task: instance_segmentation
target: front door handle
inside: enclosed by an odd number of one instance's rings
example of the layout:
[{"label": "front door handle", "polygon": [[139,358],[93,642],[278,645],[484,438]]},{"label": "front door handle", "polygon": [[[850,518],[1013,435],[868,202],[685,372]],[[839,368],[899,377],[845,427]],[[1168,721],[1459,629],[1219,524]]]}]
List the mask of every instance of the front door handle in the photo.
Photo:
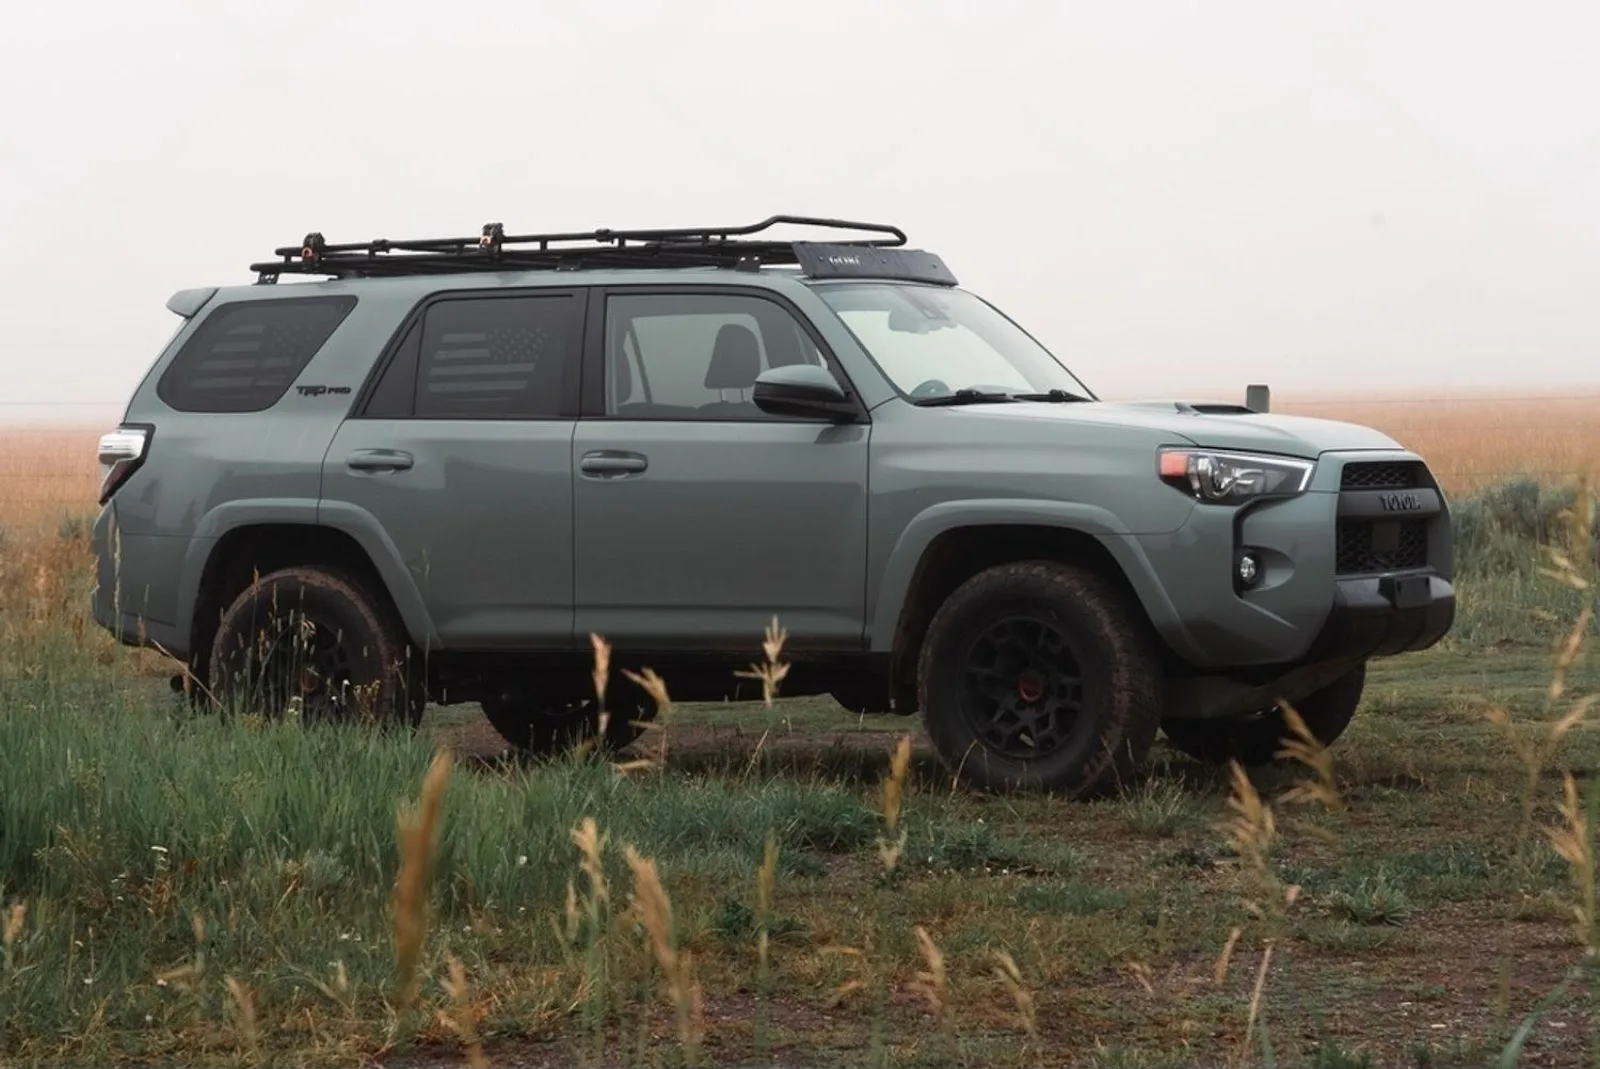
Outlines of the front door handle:
[{"label": "front door handle", "polygon": [[409,470],[413,466],[414,460],[413,455],[405,451],[382,449],[365,449],[352,452],[347,458],[346,465],[351,471],[370,472],[393,472]]},{"label": "front door handle", "polygon": [[646,457],[637,453],[617,451],[597,451],[585,454],[580,461],[580,469],[584,474],[605,478],[623,476],[644,472],[648,465]]}]

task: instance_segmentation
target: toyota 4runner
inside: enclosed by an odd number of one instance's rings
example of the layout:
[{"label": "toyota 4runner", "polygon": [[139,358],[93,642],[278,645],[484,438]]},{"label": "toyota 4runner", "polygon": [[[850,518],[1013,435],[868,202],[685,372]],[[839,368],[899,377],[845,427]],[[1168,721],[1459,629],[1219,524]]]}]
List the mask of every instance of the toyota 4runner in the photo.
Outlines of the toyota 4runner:
[{"label": "toyota 4runner", "polygon": [[[612,670],[654,668],[678,700],[711,701],[759,695],[747,671],[775,617],[787,635],[785,695],[829,695],[855,713],[919,713],[938,756],[975,788],[1096,792],[1128,776],[1158,735],[1199,760],[1271,761],[1291,705],[1324,744],[1344,731],[1359,703],[1368,659],[1429,648],[1454,620],[1450,523],[1444,496],[1422,459],[1370,428],[1216,403],[1105,403],[1036,340],[891,226],[779,216],[748,227],[509,236],[495,223],[472,238],[330,244],[317,233],[253,266],[256,284],[181,290],[166,303],[182,322],[98,450],[102,469],[93,616],[124,642],[165,650],[207,703],[415,724],[427,703],[477,702],[508,743],[525,750],[632,741],[654,709],[641,687],[614,685],[596,699],[592,635],[610,643]],[[821,227],[825,241],[777,239],[774,227]]]}]

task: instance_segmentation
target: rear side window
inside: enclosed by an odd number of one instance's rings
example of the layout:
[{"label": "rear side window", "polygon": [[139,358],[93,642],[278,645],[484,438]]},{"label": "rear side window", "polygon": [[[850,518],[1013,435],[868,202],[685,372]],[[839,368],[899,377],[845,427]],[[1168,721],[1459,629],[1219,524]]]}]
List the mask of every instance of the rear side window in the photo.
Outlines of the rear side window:
[{"label": "rear side window", "polygon": [[158,382],[157,394],[164,403],[179,411],[229,413],[263,411],[277,403],[357,302],[351,295],[243,301],[222,305],[204,319],[179,351]]},{"label": "rear side window", "polygon": [[561,417],[575,380],[581,325],[579,300],[570,293],[442,299],[429,304],[398,345],[367,400],[362,414],[369,418],[536,419]]}]

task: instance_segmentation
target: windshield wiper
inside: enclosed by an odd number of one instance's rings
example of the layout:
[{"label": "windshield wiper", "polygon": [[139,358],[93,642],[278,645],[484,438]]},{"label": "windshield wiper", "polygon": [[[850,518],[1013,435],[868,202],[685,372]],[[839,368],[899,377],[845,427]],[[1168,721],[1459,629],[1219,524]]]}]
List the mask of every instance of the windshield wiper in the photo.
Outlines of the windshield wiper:
[{"label": "windshield wiper", "polygon": [[1058,403],[1075,402],[1086,402],[1090,399],[1059,388],[1053,388],[1045,392],[1037,393],[1020,393],[1011,395],[1015,400],[1024,401],[1038,401]]},{"label": "windshield wiper", "polygon": [[913,403],[923,407],[960,405],[982,403],[1005,403],[1015,401],[1014,396],[1003,392],[983,391],[971,388],[961,388],[949,394],[917,399]]}]

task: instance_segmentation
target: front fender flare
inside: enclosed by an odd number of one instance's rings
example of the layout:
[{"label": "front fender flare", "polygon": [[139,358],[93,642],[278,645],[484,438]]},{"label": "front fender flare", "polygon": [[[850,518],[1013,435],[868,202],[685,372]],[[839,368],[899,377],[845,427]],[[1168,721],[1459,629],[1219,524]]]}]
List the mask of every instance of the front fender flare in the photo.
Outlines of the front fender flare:
[{"label": "front fender flare", "polygon": [[920,512],[905,526],[891,552],[869,609],[869,647],[872,652],[892,653],[901,615],[920,561],[936,538],[953,529],[982,526],[1035,526],[1071,530],[1094,537],[1111,555],[1132,587],[1150,621],[1162,632],[1177,623],[1177,612],[1134,534],[1109,510],[1085,503],[1031,499],[975,499],[941,502]]}]

